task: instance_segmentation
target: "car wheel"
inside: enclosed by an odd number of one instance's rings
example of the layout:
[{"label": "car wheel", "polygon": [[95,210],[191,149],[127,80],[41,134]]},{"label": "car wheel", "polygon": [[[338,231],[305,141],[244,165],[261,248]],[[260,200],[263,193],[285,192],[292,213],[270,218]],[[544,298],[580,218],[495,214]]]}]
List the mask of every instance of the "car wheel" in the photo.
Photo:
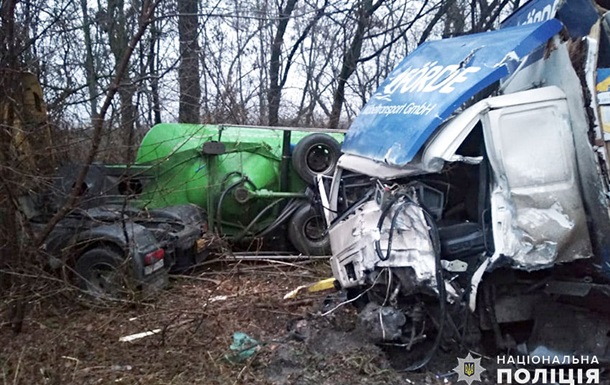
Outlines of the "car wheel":
[{"label": "car wheel", "polygon": [[314,177],[318,174],[332,176],[338,161],[340,154],[340,144],[332,137],[326,134],[316,133],[307,136],[300,140],[296,145],[292,154],[292,164],[293,168],[302,179],[309,184],[314,183]]},{"label": "car wheel", "polygon": [[129,288],[130,276],[128,267],[125,266],[125,260],[117,251],[107,248],[98,248],[89,249],[76,260],[75,270],[78,276],[79,286],[82,290],[92,297],[96,298],[115,299],[123,297],[130,292]]},{"label": "car wheel", "polygon": [[295,212],[291,218],[288,228],[288,235],[291,242],[298,251],[305,255],[317,256],[330,254],[330,241],[326,230],[323,216],[313,207],[309,204],[305,204]]}]

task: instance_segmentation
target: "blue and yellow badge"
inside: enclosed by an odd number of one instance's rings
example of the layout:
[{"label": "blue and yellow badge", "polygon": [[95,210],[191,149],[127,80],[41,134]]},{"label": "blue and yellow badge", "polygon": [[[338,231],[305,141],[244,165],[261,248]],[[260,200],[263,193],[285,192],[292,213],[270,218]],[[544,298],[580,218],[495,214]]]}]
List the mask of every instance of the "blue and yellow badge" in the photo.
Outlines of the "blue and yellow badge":
[{"label": "blue and yellow badge", "polygon": [[480,362],[482,358],[473,358],[470,353],[464,358],[458,358],[458,366],[453,369],[459,376],[457,381],[463,381],[470,385],[475,381],[481,381],[480,374],[487,369],[482,367]]},{"label": "blue and yellow badge", "polygon": [[474,375],[475,373],[475,366],[474,362],[464,362],[464,373],[465,375],[470,377]]}]

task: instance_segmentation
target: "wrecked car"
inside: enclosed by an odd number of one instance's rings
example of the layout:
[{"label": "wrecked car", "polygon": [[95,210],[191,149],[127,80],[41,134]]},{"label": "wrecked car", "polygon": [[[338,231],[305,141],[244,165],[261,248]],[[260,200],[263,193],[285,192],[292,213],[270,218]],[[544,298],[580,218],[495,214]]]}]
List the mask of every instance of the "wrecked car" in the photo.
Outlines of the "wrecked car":
[{"label": "wrecked car", "polygon": [[[211,250],[222,247],[224,238],[234,246],[258,250],[262,248],[276,252],[297,250],[306,255],[328,255],[329,242],[320,213],[312,203],[314,178],[317,174],[332,175],[340,154],[341,132],[317,129],[298,129],[269,127],[179,124],[163,124],[152,127],[141,143],[135,164],[91,164],[78,192],[78,205],[53,233],[49,248],[51,255],[61,254],[61,260],[72,260],[82,288],[89,292],[115,292],[129,282],[130,274],[116,274],[128,259],[133,265],[131,277],[137,286],[148,280],[147,273],[162,276],[191,269],[205,260]],[[65,204],[73,190],[81,167],[74,165],[65,165],[58,170],[47,200],[52,205],[45,211],[53,213]],[[112,259],[107,257],[109,247],[95,247],[98,228],[107,230],[109,240],[102,239],[102,243],[114,242]],[[154,245],[158,259],[151,265],[148,257],[139,255],[139,250]],[[147,234],[148,242],[137,247],[131,242],[140,233]],[[39,216],[38,222],[42,227],[46,220]]]},{"label": "wrecked car", "polygon": [[347,132],[332,183],[326,178],[319,178],[318,184],[332,249],[331,267],[337,283],[361,309],[361,319],[376,342],[401,346],[414,357],[408,370],[422,368],[440,347],[450,344],[507,351],[525,355],[595,355],[601,361],[610,361],[609,272],[610,228],[606,140],[608,134],[603,131],[603,105],[597,95],[604,80],[595,78],[599,69],[610,67],[610,15],[589,0],[530,1],[505,20],[499,30],[424,43],[400,63],[369,100]]},{"label": "wrecked car", "polygon": [[[207,225],[205,211],[194,205],[179,205],[151,210],[142,210],[126,205],[97,205],[85,199],[60,220],[47,237],[40,251],[48,257],[50,267],[54,270],[63,269],[65,277],[78,285],[83,292],[95,298],[116,299],[131,295],[138,291],[145,295],[168,286],[168,272],[178,273],[192,268],[207,258],[209,252],[206,239]],[[42,232],[63,201],[52,199],[53,194],[41,194],[21,197],[21,209],[27,216],[34,233]]]},{"label": "wrecked car", "polygon": [[[182,272],[195,266],[207,258],[209,251],[206,246],[208,229],[207,215],[203,209],[193,204],[180,204],[152,209],[138,207],[130,200],[138,191],[133,181],[124,178],[126,171],[123,165],[116,167],[98,163],[89,166],[88,172],[78,192],[79,196],[78,207],[73,211],[77,213],[88,213],[93,219],[107,223],[121,222],[127,220],[144,227],[153,234],[164,250],[165,254],[165,267],[171,272]],[[47,201],[52,203],[46,212],[54,212],[66,203],[73,186],[76,175],[81,169],[70,165],[59,168],[53,187],[47,192]],[[130,172],[141,173],[142,169],[132,165]]]},{"label": "wrecked car", "polygon": [[[192,204],[175,205],[148,210],[144,210],[128,205],[125,199],[113,203],[100,196],[104,188],[129,190],[132,186],[121,185],[122,180],[114,173],[107,173],[108,168],[94,163],[79,190],[78,202],[53,228],[39,251],[48,261],[51,268],[64,271],[64,277],[75,283],[85,292],[94,297],[114,298],[133,293],[140,288],[145,293],[167,286],[168,280],[168,271],[180,272],[193,267],[207,257],[208,251],[206,247],[207,220],[204,210]],[[19,112],[10,124],[18,128],[29,125],[36,128],[37,137],[21,137],[21,130],[17,130],[15,151],[29,167],[35,168],[34,154],[32,150],[33,139],[48,136],[46,107],[43,100],[42,89],[36,76],[30,73],[17,73],[19,88],[13,105],[2,105],[6,109],[17,108]],[[49,221],[68,201],[79,168],[63,166],[51,186],[28,184],[28,192],[19,198],[20,210],[28,221],[34,235],[44,232]],[[16,76],[11,73],[0,72],[1,76]],[[61,174],[69,174],[70,178],[62,178]]]},{"label": "wrecked car", "polygon": [[[59,221],[50,233],[42,247],[41,252],[48,256],[50,268],[63,271],[66,279],[76,283],[83,292],[94,298],[116,299],[130,295],[139,290],[145,293],[164,288],[168,282],[168,273],[166,269],[166,251],[167,243],[160,243],[149,229],[120,214],[94,208],[86,210],[78,209],[71,212]],[[30,217],[30,223],[35,233],[45,228],[47,224],[47,217],[39,214]]]},{"label": "wrecked car", "polygon": [[[63,277],[77,284],[84,293],[96,298],[116,299],[131,295],[137,291],[147,295],[168,285],[168,272],[181,272],[191,268],[206,259],[209,251],[206,246],[207,221],[204,210],[194,205],[180,205],[152,210],[142,210],[126,205],[99,204],[84,199],[59,220],[45,240],[40,252],[47,257],[52,270],[63,271]],[[56,196],[57,190],[52,189],[53,193],[46,191],[20,197],[20,208],[27,218],[34,234],[44,231],[49,221],[66,199],[65,195]],[[92,165],[92,173],[96,172],[96,165]],[[65,182],[61,177],[57,180]]]}]

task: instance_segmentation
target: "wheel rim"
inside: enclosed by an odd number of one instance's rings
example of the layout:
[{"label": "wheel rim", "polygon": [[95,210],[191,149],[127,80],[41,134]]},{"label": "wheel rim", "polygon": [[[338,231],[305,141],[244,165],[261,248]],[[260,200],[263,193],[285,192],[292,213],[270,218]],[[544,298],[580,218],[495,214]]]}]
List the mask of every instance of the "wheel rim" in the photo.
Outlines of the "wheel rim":
[{"label": "wheel rim", "polygon": [[303,233],[310,241],[318,242],[324,239],[325,235],[324,227],[321,224],[321,216],[315,216],[310,218],[304,223],[303,228]]},{"label": "wheel rim", "polygon": [[121,292],[124,287],[121,274],[114,265],[106,263],[97,263],[91,267],[89,276],[86,280],[87,290],[95,296],[100,297],[115,296]]},{"label": "wheel rim", "polygon": [[324,145],[318,144],[310,148],[307,153],[306,159],[308,167],[315,173],[325,173],[333,168],[333,153],[331,149]]}]

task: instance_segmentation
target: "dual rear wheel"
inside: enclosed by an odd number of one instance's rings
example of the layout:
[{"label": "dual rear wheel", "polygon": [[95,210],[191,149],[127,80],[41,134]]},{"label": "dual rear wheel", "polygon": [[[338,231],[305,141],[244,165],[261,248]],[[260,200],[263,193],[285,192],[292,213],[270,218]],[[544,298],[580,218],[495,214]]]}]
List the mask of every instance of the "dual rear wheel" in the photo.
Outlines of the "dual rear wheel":
[{"label": "dual rear wheel", "polygon": [[[340,144],[331,136],[321,133],[314,133],[303,138],[296,145],[292,154],[292,167],[302,180],[311,185],[315,184],[315,177],[320,174],[327,177],[332,177],[340,155]],[[304,203],[293,215],[288,226],[288,233],[289,239],[296,249],[304,255],[310,255],[317,256],[330,254],[330,242],[327,234],[323,216],[319,209],[308,203]]]}]

